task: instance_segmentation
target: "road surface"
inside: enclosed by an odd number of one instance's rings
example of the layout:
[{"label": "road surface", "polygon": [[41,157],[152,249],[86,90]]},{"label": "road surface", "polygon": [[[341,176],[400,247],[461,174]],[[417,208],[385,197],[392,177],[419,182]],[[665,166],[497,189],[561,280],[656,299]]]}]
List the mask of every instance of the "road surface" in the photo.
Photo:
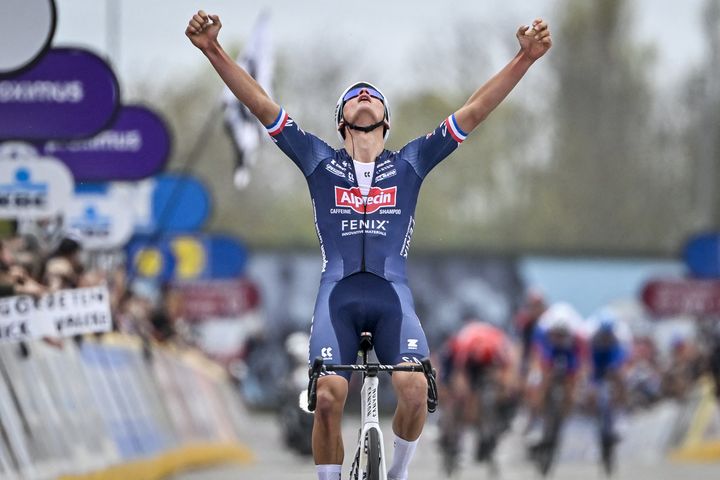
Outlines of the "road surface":
[{"label": "road surface", "polygon": [[[286,450],[283,446],[277,424],[272,414],[247,414],[247,428],[241,440],[254,451],[255,459],[250,465],[234,466],[230,465],[198,471],[188,472],[175,476],[172,480],[233,480],[256,479],[283,480],[312,480],[317,478],[311,459],[294,455]],[[701,480],[720,479],[720,463],[698,464],[684,464],[667,461],[661,453],[652,451],[659,434],[656,428],[645,425],[629,434],[620,453],[620,466],[613,480]],[[591,425],[575,422],[568,429],[560,462],[550,478],[558,480],[597,479],[604,478],[593,459],[596,452],[594,444]],[[498,451],[500,478],[504,480],[537,479],[541,478],[524,459],[521,436],[514,432],[506,436]],[[436,433],[434,426],[431,422],[424,432],[410,468],[409,480],[436,480],[444,477],[440,469],[440,460],[435,441]],[[460,480],[491,478],[486,467],[471,461],[471,443],[466,441],[467,447],[463,455],[461,471],[454,478]],[[353,444],[357,434],[353,416],[347,416],[344,430],[346,452],[343,479],[347,478],[347,473],[352,457]],[[388,419],[383,424],[388,456],[392,450],[387,437],[392,437]]]}]

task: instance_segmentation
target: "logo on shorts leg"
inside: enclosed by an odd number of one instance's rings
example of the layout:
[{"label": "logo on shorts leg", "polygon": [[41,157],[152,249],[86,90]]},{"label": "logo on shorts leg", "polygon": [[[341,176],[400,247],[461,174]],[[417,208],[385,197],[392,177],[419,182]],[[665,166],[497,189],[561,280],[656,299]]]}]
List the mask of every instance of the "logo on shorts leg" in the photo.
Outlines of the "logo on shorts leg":
[{"label": "logo on shorts leg", "polygon": [[422,364],[420,360],[415,357],[412,357],[404,356],[400,358],[402,358],[402,362],[407,363],[414,363],[418,365],[420,365]]},{"label": "logo on shorts leg", "polygon": [[333,358],[332,353],[332,347],[323,347],[321,350],[321,355],[323,359],[327,359],[331,360]]},{"label": "logo on shorts leg", "polygon": [[407,346],[408,350],[417,350],[418,348],[418,339],[407,339]]}]

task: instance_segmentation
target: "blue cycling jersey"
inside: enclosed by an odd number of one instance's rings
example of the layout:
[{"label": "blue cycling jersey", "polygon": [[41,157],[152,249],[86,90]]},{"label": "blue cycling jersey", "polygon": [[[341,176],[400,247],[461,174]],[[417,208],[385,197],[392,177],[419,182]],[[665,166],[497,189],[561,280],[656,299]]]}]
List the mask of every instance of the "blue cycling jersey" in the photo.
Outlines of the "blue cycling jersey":
[{"label": "blue cycling jersey", "polygon": [[420,186],[429,171],[454,150],[466,137],[452,115],[442,122],[433,132],[412,141],[395,153],[385,149],[376,160],[371,188],[366,198],[361,194],[356,177],[352,158],[344,148],[337,150],[315,136],[304,131],[281,109],[277,119],[266,128],[278,147],[301,169],[307,180],[311,196],[317,233],[323,258],[322,283],[337,281],[357,272],[371,272],[391,282],[406,282],[406,259],[415,225],[414,214]]},{"label": "blue cycling jersey", "polygon": [[603,348],[592,345],[591,350],[592,372],[591,377],[593,381],[597,382],[603,379],[608,372],[615,371],[621,368],[629,359],[629,350],[620,342],[609,347]]}]

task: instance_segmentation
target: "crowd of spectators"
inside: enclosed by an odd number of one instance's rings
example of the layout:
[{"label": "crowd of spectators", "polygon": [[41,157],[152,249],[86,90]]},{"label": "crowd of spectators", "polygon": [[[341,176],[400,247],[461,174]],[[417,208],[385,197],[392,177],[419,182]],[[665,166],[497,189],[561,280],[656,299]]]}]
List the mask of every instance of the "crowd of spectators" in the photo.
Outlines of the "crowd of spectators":
[{"label": "crowd of spectators", "polygon": [[[149,284],[128,278],[121,254],[115,253],[102,259],[85,251],[79,238],[70,233],[48,234],[40,228],[30,233],[23,233],[20,226],[12,224],[13,233],[0,239],[0,297],[29,295],[37,298],[45,294],[60,290],[104,285],[109,289],[114,331],[140,336],[147,341],[153,340],[163,342],[185,340],[177,335],[173,320],[172,303],[173,297],[170,292],[159,290]],[[57,339],[45,339],[46,342],[61,344]]]}]

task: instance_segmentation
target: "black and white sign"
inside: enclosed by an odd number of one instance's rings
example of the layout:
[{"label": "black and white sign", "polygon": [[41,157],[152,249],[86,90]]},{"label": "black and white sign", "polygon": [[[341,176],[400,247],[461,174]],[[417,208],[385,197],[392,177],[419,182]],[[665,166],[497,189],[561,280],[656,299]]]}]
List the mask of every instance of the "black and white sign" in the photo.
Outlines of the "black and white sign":
[{"label": "black and white sign", "polygon": [[16,342],[47,337],[65,337],[90,333],[111,331],[112,321],[108,291],[106,287],[92,287],[57,291],[36,299],[30,296],[15,296],[0,299],[0,342]]}]

